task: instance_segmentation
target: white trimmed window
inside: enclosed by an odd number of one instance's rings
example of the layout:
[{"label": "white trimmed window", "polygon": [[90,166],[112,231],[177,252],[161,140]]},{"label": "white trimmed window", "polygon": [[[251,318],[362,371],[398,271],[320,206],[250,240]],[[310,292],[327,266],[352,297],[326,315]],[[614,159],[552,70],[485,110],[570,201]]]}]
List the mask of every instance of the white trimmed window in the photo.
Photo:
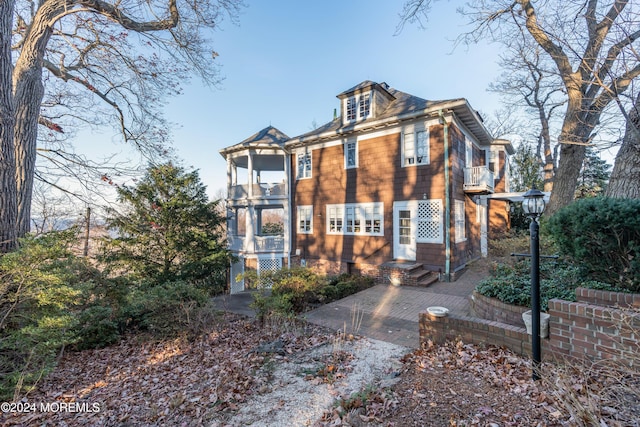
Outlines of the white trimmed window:
[{"label": "white trimmed window", "polygon": [[349,122],[350,121],[356,120],[357,116],[357,110],[358,102],[356,98],[355,97],[351,97],[347,99],[346,104],[346,118]]},{"label": "white trimmed window", "polygon": [[466,167],[472,167],[473,165],[473,143],[468,139],[466,139],[465,144],[465,163]]},{"label": "white trimmed window", "polygon": [[298,226],[297,231],[301,234],[313,234],[313,206],[309,205],[299,206],[297,208]]},{"label": "white trimmed window", "polygon": [[403,132],[402,144],[403,166],[408,166],[429,164],[429,133],[425,130],[419,130],[414,132],[410,131]]},{"label": "white trimmed window", "polygon": [[305,153],[299,153],[297,156],[297,179],[311,178],[312,163],[311,162],[312,157],[310,151]]},{"label": "white trimmed window", "polygon": [[499,163],[500,156],[498,151],[491,150],[489,156],[490,156],[489,163],[489,168],[494,174],[494,179],[497,179],[496,180],[501,178],[501,170],[499,166],[500,161]]},{"label": "white trimmed window", "polygon": [[464,201],[459,200],[455,200],[454,209],[455,231],[455,243],[461,242],[466,240],[465,207]]},{"label": "white trimmed window", "polygon": [[384,230],[383,219],[383,203],[361,203],[353,204],[327,205],[327,234],[360,235],[383,235]]},{"label": "white trimmed window", "polygon": [[358,159],[357,142],[351,141],[344,144],[345,162],[345,168],[347,169],[352,168],[356,168],[358,165]]},{"label": "white trimmed window", "polygon": [[353,96],[346,99],[345,104],[345,116],[347,122],[366,119],[370,115],[371,111],[371,93],[367,93],[357,96]]},{"label": "white trimmed window", "polygon": [[343,234],[344,214],[344,205],[331,205],[327,206],[328,226],[328,233],[333,234]]},{"label": "white trimmed window", "polygon": [[359,119],[363,119],[369,116],[370,112],[370,94],[364,94],[360,96],[359,101]]}]

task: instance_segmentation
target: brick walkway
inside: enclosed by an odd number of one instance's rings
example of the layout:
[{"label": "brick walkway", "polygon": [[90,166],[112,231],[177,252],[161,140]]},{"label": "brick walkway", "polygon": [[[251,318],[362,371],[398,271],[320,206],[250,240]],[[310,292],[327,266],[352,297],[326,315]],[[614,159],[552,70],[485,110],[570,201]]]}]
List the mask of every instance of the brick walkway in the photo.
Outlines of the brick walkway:
[{"label": "brick walkway", "polygon": [[[437,282],[426,288],[421,288],[404,286],[378,285],[356,294],[323,306],[301,316],[307,321],[336,330],[342,330],[348,333],[357,334],[411,348],[417,348],[419,344],[419,335],[418,326],[419,314],[431,306],[444,306],[452,313],[469,316],[469,297],[479,281],[487,276],[486,262],[479,261],[470,265],[457,281],[449,283]],[[253,300],[250,292],[241,294],[220,296],[214,299],[214,304],[220,309],[250,316],[255,314],[248,304]]]},{"label": "brick walkway", "polygon": [[411,348],[417,348],[419,344],[419,335],[418,326],[419,314],[431,306],[442,306],[447,308],[453,313],[466,316],[470,316],[469,297],[479,281],[487,276],[486,269],[481,265],[472,264],[457,281],[449,283],[437,282],[426,288],[420,288],[403,286],[397,287],[390,285],[377,285],[359,293],[321,307],[302,316],[309,322],[337,330],[343,330],[347,333],[357,334]]}]

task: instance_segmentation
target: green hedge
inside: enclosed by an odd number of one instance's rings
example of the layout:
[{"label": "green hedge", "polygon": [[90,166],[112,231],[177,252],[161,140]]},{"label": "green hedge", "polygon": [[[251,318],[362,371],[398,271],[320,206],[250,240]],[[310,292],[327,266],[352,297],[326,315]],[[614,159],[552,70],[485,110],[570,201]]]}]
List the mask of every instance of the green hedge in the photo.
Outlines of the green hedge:
[{"label": "green hedge", "polygon": [[[614,286],[609,284],[588,279],[584,279],[584,273],[581,268],[562,261],[542,261],[540,267],[540,298],[542,311],[548,311],[548,299],[558,298],[569,301],[576,301],[575,290],[578,287],[585,287],[593,289],[620,291]],[[495,267],[490,277],[480,282],[475,291],[485,296],[495,298],[505,303],[527,307],[531,307],[531,293],[530,260],[526,259],[511,265],[501,264]]]},{"label": "green hedge", "polygon": [[633,292],[640,292],[640,200],[620,199],[598,197],[579,200],[562,209],[549,219],[545,228],[553,239],[560,253],[570,258],[584,269],[585,275],[599,281],[613,284],[618,287]]}]

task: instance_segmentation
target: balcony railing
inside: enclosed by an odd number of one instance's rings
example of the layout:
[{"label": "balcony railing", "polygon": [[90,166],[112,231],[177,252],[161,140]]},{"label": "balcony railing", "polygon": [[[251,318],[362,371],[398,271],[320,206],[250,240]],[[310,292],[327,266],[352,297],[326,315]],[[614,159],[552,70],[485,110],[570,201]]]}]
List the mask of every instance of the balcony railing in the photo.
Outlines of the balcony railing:
[{"label": "balcony railing", "polygon": [[286,196],[288,187],[286,183],[263,183],[259,184],[247,184],[231,186],[229,190],[229,199],[244,199],[249,197],[249,185],[253,185],[253,197],[262,198],[279,197]]},{"label": "balcony railing", "polygon": [[239,252],[260,253],[281,252],[285,251],[284,236],[255,236],[253,240],[244,236],[240,236],[228,235],[228,248],[233,251]]},{"label": "balcony railing", "polygon": [[228,248],[233,251],[240,252],[238,251],[243,251],[244,249],[245,236],[241,236],[229,235],[227,236],[228,244]]},{"label": "balcony railing", "polygon": [[476,166],[478,167],[464,168],[464,190],[468,192],[487,192],[492,193],[494,190],[494,173],[486,166]]},{"label": "balcony railing", "polygon": [[284,251],[284,236],[255,236],[255,252],[280,252]]}]

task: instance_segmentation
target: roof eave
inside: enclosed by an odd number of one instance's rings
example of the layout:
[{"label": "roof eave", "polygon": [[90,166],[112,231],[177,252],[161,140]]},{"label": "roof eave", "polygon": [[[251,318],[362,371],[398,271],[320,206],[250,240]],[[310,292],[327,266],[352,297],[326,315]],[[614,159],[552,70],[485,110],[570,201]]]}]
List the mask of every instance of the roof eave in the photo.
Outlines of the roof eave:
[{"label": "roof eave", "polygon": [[306,137],[293,137],[284,144],[288,148],[295,148],[313,142],[317,142],[342,136],[346,136],[356,132],[367,130],[372,130],[387,127],[405,121],[420,117],[438,117],[440,110],[455,110],[463,105],[468,105],[464,99],[458,100],[447,101],[433,105],[427,108],[402,114],[395,115],[374,121],[365,121],[365,122]]}]

